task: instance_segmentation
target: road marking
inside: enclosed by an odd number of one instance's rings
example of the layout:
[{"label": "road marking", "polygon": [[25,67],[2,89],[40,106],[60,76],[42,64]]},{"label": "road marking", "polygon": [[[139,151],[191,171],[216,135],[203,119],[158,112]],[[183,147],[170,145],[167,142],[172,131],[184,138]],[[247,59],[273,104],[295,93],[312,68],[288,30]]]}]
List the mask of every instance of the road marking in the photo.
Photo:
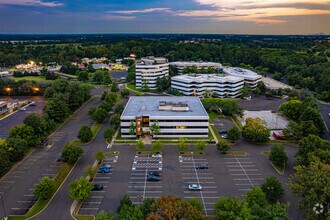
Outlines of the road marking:
[{"label": "road marking", "polygon": [[2,180],[0,183],[15,183],[15,181],[8,181]]},{"label": "road marking", "polygon": [[103,198],[105,196],[89,196],[89,198]]},{"label": "road marking", "polygon": [[101,204],[101,202],[82,202],[85,204]]},{"label": "road marking", "polygon": [[96,208],[80,208],[80,210],[98,210],[100,208],[98,207]]},{"label": "road marking", "polygon": [[[137,185],[130,186],[129,184],[128,188],[142,188],[145,186],[135,186]],[[162,188],[162,186],[149,186],[149,185],[146,187],[151,188]]]},{"label": "road marking", "polygon": [[25,210],[29,210],[31,208],[10,208],[13,210],[21,210],[21,209]]},{"label": "road marking", "polygon": [[[148,190],[144,191],[144,193],[162,193],[162,191],[146,191]],[[143,191],[141,191],[131,190],[133,191],[127,191],[127,193],[139,193]],[[145,198],[147,197],[142,197]]]},{"label": "road marking", "polygon": [[[207,213],[205,203],[203,196],[203,193],[201,189],[200,192],[200,193],[202,200],[205,212],[206,217],[207,215]],[[197,178],[198,185],[200,185],[200,182],[198,176],[197,170],[195,169],[196,178]],[[193,156],[191,157],[193,162],[194,167],[196,167],[195,164],[194,157]]]},{"label": "road marking", "polygon": [[239,189],[239,191],[248,191],[252,188],[247,188],[249,189]]},{"label": "road marking", "polygon": [[30,197],[35,197],[35,195],[31,194],[26,194],[23,196]]}]

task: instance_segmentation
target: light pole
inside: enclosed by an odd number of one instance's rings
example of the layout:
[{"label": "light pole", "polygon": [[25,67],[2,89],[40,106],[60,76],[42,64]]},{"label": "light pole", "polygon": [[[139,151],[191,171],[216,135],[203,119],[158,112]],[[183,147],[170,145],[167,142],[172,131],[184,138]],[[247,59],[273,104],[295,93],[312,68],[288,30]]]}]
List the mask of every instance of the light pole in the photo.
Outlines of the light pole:
[{"label": "light pole", "polygon": [[4,193],[2,193],[1,195],[0,193],[0,198],[2,202],[3,209],[4,213],[4,220],[7,220],[7,216],[5,208],[3,199],[4,195]]}]

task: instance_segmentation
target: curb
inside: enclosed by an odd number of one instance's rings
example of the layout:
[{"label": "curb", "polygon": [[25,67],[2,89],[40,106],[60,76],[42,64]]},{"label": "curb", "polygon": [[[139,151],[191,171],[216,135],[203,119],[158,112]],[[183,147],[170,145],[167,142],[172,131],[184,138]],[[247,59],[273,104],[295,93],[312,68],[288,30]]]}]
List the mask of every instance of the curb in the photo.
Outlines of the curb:
[{"label": "curb", "polygon": [[29,218],[27,218],[27,220],[31,219],[35,217],[44,211],[49,205],[58,192],[66,181],[69,176],[74,169],[79,160],[79,158],[77,161],[71,169],[69,173],[68,173],[66,177],[56,191],[52,197],[49,201],[47,205],[41,210],[37,213]]},{"label": "curb", "polygon": [[[12,115],[18,111],[20,110],[16,110],[11,113],[7,115],[0,119],[0,121]],[[31,103],[31,102],[27,104],[26,105],[21,107],[22,108],[24,108],[30,105]]]}]

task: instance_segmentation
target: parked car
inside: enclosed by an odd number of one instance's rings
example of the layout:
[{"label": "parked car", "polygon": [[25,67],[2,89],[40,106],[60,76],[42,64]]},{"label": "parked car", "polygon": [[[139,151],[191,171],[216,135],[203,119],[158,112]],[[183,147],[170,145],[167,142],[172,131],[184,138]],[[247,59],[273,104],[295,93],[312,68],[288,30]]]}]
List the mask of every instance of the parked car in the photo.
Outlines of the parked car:
[{"label": "parked car", "polygon": [[103,188],[104,188],[102,184],[93,184],[93,189],[91,190],[98,191],[103,190]]},{"label": "parked car", "polygon": [[198,191],[202,190],[202,186],[198,184],[190,184],[189,186],[188,184],[188,189],[192,191]]},{"label": "parked car", "polygon": [[36,102],[34,101],[30,103],[30,106],[36,106]]},{"label": "parked car", "polygon": [[102,164],[100,168],[106,167],[107,168],[111,168],[113,166],[110,164],[103,164],[103,166]]},{"label": "parked car", "polygon": [[163,156],[160,154],[154,154],[150,157],[157,158],[161,158]]},{"label": "parked car", "polygon": [[110,173],[110,168],[106,167],[100,167],[97,172],[100,173]]},{"label": "parked car", "polygon": [[156,171],[149,171],[147,174],[151,176],[155,176],[159,177],[160,175],[160,173]]},{"label": "parked car", "polygon": [[228,137],[228,135],[226,134],[222,134],[221,137],[223,139],[227,139]]},{"label": "parked car", "polygon": [[147,175],[147,181],[158,181],[161,179],[157,176],[151,175]]},{"label": "parked car", "polygon": [[27,108],[23,107],[19,110],[24,111],[26,111],[26,109]]},{"label": "parked car", "polygon": [[198,169],[208,169],[208,165],[203,163],[199,164],[196,164],[195,168]]},{"label": "parked car", "polygon": [[222,134],[227,134],[227,130],[223,129],[224,130],[220,130],[219,133]]}]

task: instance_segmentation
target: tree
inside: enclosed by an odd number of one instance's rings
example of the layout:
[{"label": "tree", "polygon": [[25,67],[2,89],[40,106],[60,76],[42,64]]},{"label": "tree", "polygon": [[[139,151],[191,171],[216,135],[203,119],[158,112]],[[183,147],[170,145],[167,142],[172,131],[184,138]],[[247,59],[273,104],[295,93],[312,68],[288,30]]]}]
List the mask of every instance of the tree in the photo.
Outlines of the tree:
[{"label": "tree", "polygon": [[286,153],[284,149],[284,145],[282,144],[273,144],[273,146],[271,148],[271,154],[270,152],[269,158],[275,166],[284,167],[286,162],[287,162],[288,158]]},{"label": "tree", "polygon": [[98,123],[102,123],[108,115],[108,112],[105,110],[101,108],[97,108],[93,113],[92,115],[92,119]]},{"label": "tree", "polygon": [[[287,126],[283,129],[283,134],[284,134],[286,139],[300,140],[303,136],[303,132],[299,123],[292,121],[290,121]],[[315,129],[315,126],[314,127]]]},{"label": "tree", "polygon": [[86,71],[79,71],[78,74],[78,80],[81,81],[85,82],[89,80],[89,73]]},{"label": "tree", "polygon": [[35,185],[34,194],[39,198],[43,200],[45,200],[52,196],[55,191],[55,185],[54,181],[47,176],[45,176],[40,180],[39,184]]},{"label": "tree", "polygon": [[78,137],[83,143],[90,142],[93,138],[94,135],[93,134],[90,127],[86,125],[82,125],[78,133]]},{"label": "tree", "polygon": [[129,129],[129,133],[132,137],[133,135],[133,139],[134,138],[136,127],[133,122],[134,121],[131,121]]},{"label": "tree", "polygon": [[152,145],[152,150],[155,151],[162,151],[163,147],[163,143],[160,141],[155,141]]},{"label": "tree", "polygon": [[281,184],[275,176],[270,176],[266,178],[266,179],[261,185],[260,187],[266,196],[267,200],[271,203],[275,203],[281,199],[284,194],[284,190],[281,185]]},{"label": "tree", "polygon": [[228,139],[232,141],[233,142],[237,142],[241,137],[241,132],[239,128],[235,126],[231,128],[228,132]]},{"label": "tree", "polygon": [[103,101],[108,94],[108,92],[107,91],[103,91],[103,92],[101,96],[101,100]]},{"label": "tree", "polygon": [[326,157],[329,155],[330,147],[330,142],[322,139],[319,137],[315,135],[309,135],[309,136],[302,139],[299,143],[299,149],[296,155],[296,162],[298,165],[302,165],[307,166],[314,162],[319,161],[325,163],[330,163],[330,161],[329,157]]},{"label": "tree", "polygon": [[139,139],[136,145],[136,149],[140,151],[144,150],[145,146],[142,140],[140,139]]},{"label": "tree", "polygon": [[129,219],[140,220],[144,220],[145,218],[141,210],[136,206],[132,206],[124,205],[120,210],[119,214],[118,215],[119,219]]},{"label": "tree", "polygon": [[49,118],[54,120],[55,122],[60,123],[64,121],[64,119],[68,117],[69,115],[70,110],[69,109],[68,104],[64,95],[62,94],[57,93],[53,95],[53,96],[48,102],[45,108],[44,113],[46,113],[49,117]]},{"label": "tree", "polygon": [[241,219],[253,219],[253,217],[251,214],[247,204],[245,201],[241,201],[237,198],[233,197],[229,197],[227,198],[223,196],[219,200],[215,202],[215,213],[219,220],[220,219],[232,220]]},{"label": "tree", "polygon": [[301,121],[309,121],[309,120],[313,121],[315,125],[319,132],[319,135],[322,135],[324,132],[324,123],[322,117],[321,117],[319,109],[308,106],[303,111],[299,119]]},{"label": "tree", "polygon": [[110,126],[111,124],[114,128],[118,128],[120,124],[120,115],[118,114],[113,114],[110,118]]},{"label": "tree", "polygon": [[68,162],[70,164],[74,164],[83,153],[84,152],[82,148],[71,143],[69,144],[65,144],[65,145],[62,151],[61,155],[62,159],[64,162]]},{"label": "tree", "polygon": [[205,151],[206,147],[206,143],[202,141],[198,141],[196,145],[196,149],[200,151]]},{"label": "tree", "polygon": [[160,127],[158,122],[157,120],[150,126],[150,130],[152,134],[152,136],[156,138],[160,133]]},{"label": "tree", "polygon": [[88,115],[92,117],[94,113],[97,109],[97,107],[95,106],[93,106],[89,109],[88,114]]},{"label": "tree", "polygon": [[34,131],[32,127],[25,124],[21,124],[10,129],[9,132],[8,138],[11,139],[9,138],[21,139],[26,141],[29,147],[35,146],[34,145],[37,143],[36,136],[34,135]]},{"label": "tree", "polygon": [[104,210],[100,210],[102,211],[98,212],[95,219],[98,220],[115,220],[115,216],[114,216],[113,212],[109,211],[110,212],[105,212]]},{"label": "tree", "polygon": [[[296,172],[289,181],[289,185],[291,190],[294,195],[302,197],[302,201],[299,201],[299,208],[303,210],[305,215],[305,219],[327,219],[328,212],[328,208],[330,204],[330,193],[329,189],[330,175],[330,165],[317,162],[307,167],[302,165],[295,167]],[[321,204],[324,208],[322,213],[317,216],[313,209],[316,204]]]},{"label": "tree", "polygon": [[242,89],[240,89],[241,97],[245,97],[249,95],[251,95],[252,91],[252,89],[250,85],[246,83],[244,83],[244,85]]},{"label": "tree", "polygon": [[163,196],[162,196],[156,200],[154,204],[152,205],[150,214],[148,215],[147,220],[162,219],[186,219],[195,220],[202,219],[202,212],[200,212],[197,208],[193,206],[188,202],[178,197],[175,197],[171,195],[165,197]]},{"label": "tree", "polygon": [[103,78],[104,74],[102,70],[98,70],[94,72],[92,77],[92,81],[97,84],[102,84],[103,82]]},{"label": "tree", "polygon": [[179,142],[178,147],[177,147],[179,151],[184,151],[188,149],[187,142],[188,141],[187,138],[179,138]]},{"label": "tree", "polygon": [[198,212],[203,213],[204,209],[203,205],[199,199],[195,198],[190,198],[187,200],[189,204],[196,208]]},{"label": "tree", "polygon": [[122,114],[123,110],[124,110],[124,106],[120,104],[116,106],[114,112],[114,113],[121,114]]},{"label": "tree", "polygon": [[25,154],[25,153],[29,148],[28,142],[25,140],[18,137],[7,137],[6,139],[6,143],[5,148],[6,146],[6,152],[9,154],[5,156],[9,156],[9,158],[11,162],[15,162],[21,159]]},{"label": "tree", "polygon": [[283,112],[284,115],[293,120],[298,120],[302,112],[303,103],[299,100],[291,100],[286,102],[285,102],[280,106],[279,110]]},{"label": "tree", "polygon": [[142,212],[144,216],[144,218],[145,220],[151,211],[151,208],[155,201],[153,200],[155,199],[149,198],[145,198],[142,203],[139,207],[139,208]]},{"label": "tree", "polygon": [[104,137],[107,141],[111,140],[114,134],[115,130],[112,128],[107,128],[104,133]]},{"label": "tree", "polygon": [[117,213],[119,213],[123,206],[128,205],[126,206],[131,206],[133,205],[131,201],[129,196],[128,195],[124,195],[124,197],[120,200],[120,204],[117,209]]},{"label": "tree", "polygon": [[85,167],[83,172],[85,177],[89,177],[90,180],[92,178],[96,175],[97,171],[97,167],[93,168],[93,166],[91,165],[87,165],[89,166]]},{"label": "tree", "polygon": [[92,183],[83,177],[79,177],[81,178],[77,179],[70,183],[69,188],[69,194],[71,199],[78,201],[82,201],[88,198],[91,191],[93,187]]},{"label": "tree", "polygon": [[36,139],[40,140],[45,138],[46,134],[47,134],[46,123],[43,117],[36,114],[36,113],[32,113],[25,117],[25,118],[23,122],[27,125],[33,128],[34,135],[35,139]]},{"label": "tree", "polygon": [[115,93],[119,91],[119,88],[117,83],[115,82],[112,83],[111,92],[114,92]]},{"label": "tree", "polygon": [[242,136],[246,138],[248,140],[253,142],[262,143],[267,142],[269,141],[270,131],[266,126],[266,122],[263,120],[259,118],[248,118],[247,117],[245,126],[243,128],[242,132]]},{"label": "tree", "polygon": [[222,154],[226,154],[230,149],[229,143],[226,141],[221,139],[217,144],[217,148]]},{"label": "tree", "polygon": [[105,154],[101,151],[99,150],[95,153],[95,157],[99,164],[100,163],[101,163],[105,157]]},{"label": "tree", "polygon": [[259,187],[255,187],[246,193],[244,199],[247,203],[250,208],[251,208],[256,205],[263,208],[267,206],[268,204],[268,202],[266,196],[263,192]]},{"label": "tree", "polygon": [[123,89],[121,92],[122,97],[126,98],[130,95],[130,91],[127,89]]}]

